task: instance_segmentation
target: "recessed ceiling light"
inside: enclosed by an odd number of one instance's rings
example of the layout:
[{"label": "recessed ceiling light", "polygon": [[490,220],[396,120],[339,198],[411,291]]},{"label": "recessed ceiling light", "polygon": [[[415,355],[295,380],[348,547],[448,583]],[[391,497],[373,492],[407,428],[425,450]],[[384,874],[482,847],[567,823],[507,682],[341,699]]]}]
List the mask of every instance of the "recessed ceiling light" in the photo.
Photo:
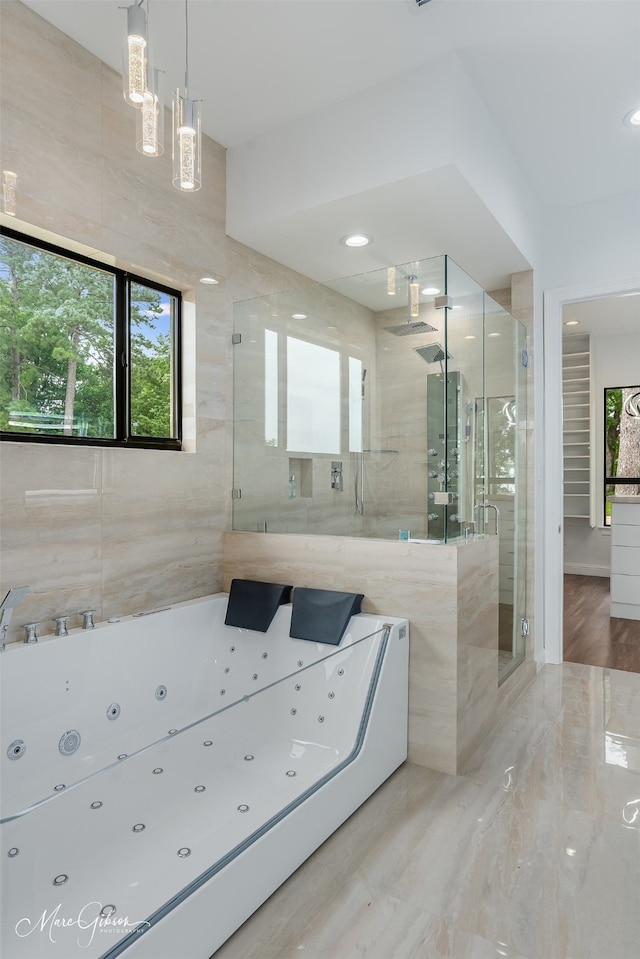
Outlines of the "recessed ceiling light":
[{"label": "recessed ceiling light", "polygon": [[363,247],[370,244],[372,241],[372,237],[362,233],[355,233],[342,237],[340,242],[349,247]]},{"label": "recessed ceiling light", "polygon": [[488,333],[489,338],[490,337],[500,337],[500,332],[492,332]]},{"label": "recessed ceiling light", "polygon": [[473,335],[465,335],[464,339],[465,338],[467,340],[475,340],[477,336]]},{"label": "recessed ceiling light", "polygon": [[623,120],[624,124],[628,126],[640,126],[640,106],[636,106],[626,114]]},{"label": "recessed ceiling light", "polygon": [[463,306],[459,304],[455,304],[450,307],[453,310],[459,310],[463,309]]},{"label": "recessed ceiling light", "polygon": [[296,320],[303,320],[307,318],[307,314],[301,313],[295,313],[291,315],[291,319],[292,318]]},{"label": "recessed ceiling light", "polygon": [[435,287],[426,287],[421,290],[422,295],[436,295],[440,293],[440,289]]},{"label": "recessed ceiling light", "polygon": [[580,321],[576,320],[568,320],[570,321],[565,321],[564,325],[569,326],[575,326],[580,325]]},{"label": "recessed ceiling light", "polygon": [[219,284],[219,280],[213,277],[209,276],[205,276],[200,278],[200,283],[207,285],[215,285]]}]

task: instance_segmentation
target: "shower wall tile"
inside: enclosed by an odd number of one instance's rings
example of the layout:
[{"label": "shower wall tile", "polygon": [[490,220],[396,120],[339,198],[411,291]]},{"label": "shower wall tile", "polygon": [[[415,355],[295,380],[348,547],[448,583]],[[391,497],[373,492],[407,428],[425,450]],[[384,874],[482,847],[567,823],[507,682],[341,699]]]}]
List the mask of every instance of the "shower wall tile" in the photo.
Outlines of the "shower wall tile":
[{"label": "shower wall tile", "polygon": [[498,537],[489,536],[476,542],[473,550],[462,548],[458,550],[458,592],[457,615],[458,629],[457,688],[458,702],[457,706],[458,730],[457,754],[459,762],[463,762],[482,741],[496,721],[498,698],[497,680],[498,668]]}]

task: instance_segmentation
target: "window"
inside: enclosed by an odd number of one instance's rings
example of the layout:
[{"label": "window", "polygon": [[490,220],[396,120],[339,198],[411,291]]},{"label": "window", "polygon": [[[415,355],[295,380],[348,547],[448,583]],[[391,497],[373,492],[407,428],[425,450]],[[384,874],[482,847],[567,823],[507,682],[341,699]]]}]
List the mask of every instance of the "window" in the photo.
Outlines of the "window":
[{"label": "window", "polygon": [[336,454],[340,452],[340,414],[341,406],[340,383],[340,353],[334,350],[288,336],[287,341],[287,450]]},{"label": "window", "polygon": [[[487,487],[489,495],[505,494],[513,496],[515,492],[515,480],[516,464],[515,459],[517,410],[514,396],[504,396],[502,397],[486,397],[487,431],[487,454],[488,466]],[[470,421],[471,414],[468,407],[465,416],[464,436],[470,435],[471,426]],[[472,404],[470,410],[475,409]]]},{"label": "window", "polygon": [[607,495],[631,495],[640,493],[640,385],[626,387],[604,388],[604,525],[611,525],[611,505],[607,500]]},{"label": "window", "polygon": [[180,361],[179,340],[181,299],[180,292],[3,228],[0,232],[0,429],[3,439],[43,442],[147,447],[180,449]]}]

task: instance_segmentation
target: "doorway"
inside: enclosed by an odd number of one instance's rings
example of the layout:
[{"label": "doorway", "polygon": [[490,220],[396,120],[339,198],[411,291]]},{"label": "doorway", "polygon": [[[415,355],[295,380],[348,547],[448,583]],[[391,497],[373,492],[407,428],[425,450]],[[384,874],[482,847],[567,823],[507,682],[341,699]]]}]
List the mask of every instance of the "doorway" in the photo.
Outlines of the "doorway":
[{"label": "doorway", "polygon": [[[640,671],[637,655],[632,647],[640,648],[640,623],[630,620],[611,620],[608,614],[610,533],[603,521],[602,511],[604,464],[604,452],[594,447],[589,456],[590,481],[588,516],[572,517],[560,492],[566,490],[563,440],[564,404],[562,342],[564,334],[580,331],[591,336],[602,354],[593,367],[589,446],[597,442],[594,417],[601,413],[606,353],[601,344],[606,343],[610,355],[619,342],[618,365],[623,356],[637,357],[640,346],[640,281],[635,281],[615,287],[594,286],[545,293],[544,338],[545,373],[542,402],[544,408],[542,441],[544,465],[543,488],[544,503],[543,520],[537,532],[541,540],[538,556],[543,566],[539,571],[538,611],[543,624],[544,648],[536,650],[538,658],[551,663],[591,660],[589,664]],[[583,491],[577,483],[569,487],[572,495]],[[581,480],[577,470],[572,475],[573,480]],[[623,338],[636,336],[633,344]],[[574,495],[573,504],[580,499]]]}]

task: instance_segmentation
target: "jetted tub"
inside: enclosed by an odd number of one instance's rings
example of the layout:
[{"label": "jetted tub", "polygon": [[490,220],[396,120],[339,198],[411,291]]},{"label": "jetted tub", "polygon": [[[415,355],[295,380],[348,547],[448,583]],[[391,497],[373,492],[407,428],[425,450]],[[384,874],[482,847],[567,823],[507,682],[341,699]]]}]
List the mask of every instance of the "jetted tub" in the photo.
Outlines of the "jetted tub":
[{"label": "jetted tub", "polygon": [[2,699],[2,959],[159,959],[207,959],[257,907],[404,761],[407,742],[408,623],[404,620],[361,614],[353,616],[339,646],[289,638],[291,605],[280,606],[266,634],[224,625],[228,596],[219,594],[149,614],[41,640],[37,645],[13,644],[0,655],[0,691]]}]

